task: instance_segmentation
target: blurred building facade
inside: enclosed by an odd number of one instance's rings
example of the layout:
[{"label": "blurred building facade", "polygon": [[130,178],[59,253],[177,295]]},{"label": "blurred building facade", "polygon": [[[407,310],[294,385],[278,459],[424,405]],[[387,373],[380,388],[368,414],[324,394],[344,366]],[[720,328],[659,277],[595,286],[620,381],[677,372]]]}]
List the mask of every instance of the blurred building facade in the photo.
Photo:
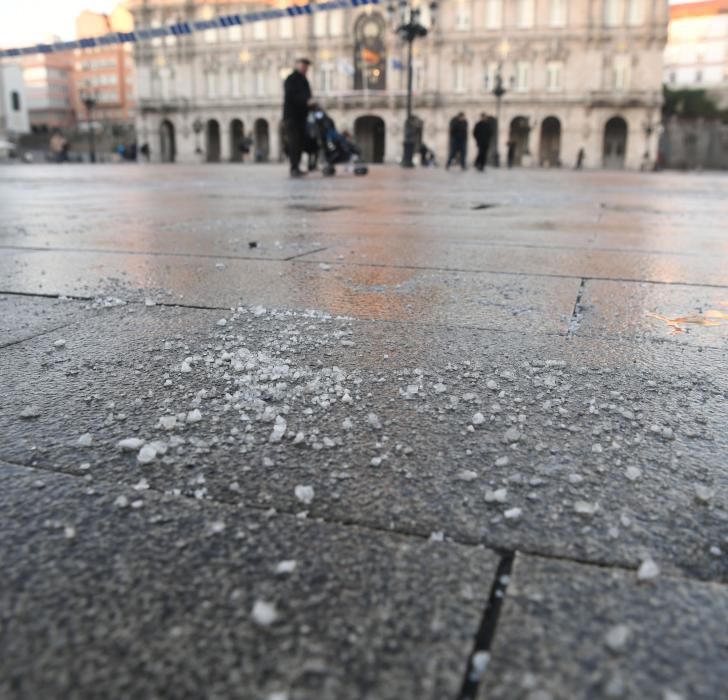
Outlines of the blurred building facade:
[{"label": "blurred building facade", "polygon": [[[583,147],[586,167],[639,167],[655,157],[662,92],[662,61],[668,22],[667,0],[440,0],[437,19],[428,36],[414,45],[414,111],[422,123],[421,139],[443,159],[447,153],[449,121],[456,112],[465,111],[471,129],[481,112],[497,113],[492,89],[499,71],[507,91],[501,101],[498,150],[504,158],[509,140],[515,144],[515,164],[573,165]],[[383,4],[216,29],[181,37],[160,38],[136,45],[138,101],[137,130],[140,143],[149,143],[154,160],[240,160],[240,141],[250,135],[259,160],[282,159],[281,118],[282,82],[297,56],[306,55],[314,61],[310,78],[315,95],[340,128],[350,130],[370,161],[397,161],[401,157],[406,86],[405,47],[394,33]],[[221,14],[254,11],[273,4],[220,0],[214,4],[175,0],[128,0],[137,27],[155,27],[192,19],[209,19]],[[429,25],[429,9],[423,1],[421,22]]]},{"label": "blurred building facade", "polygon": [[27,100],[25,92],[21,67],[14,63],[6,63],[0,62],[0,155],[6,150],[3,146],[2,142],[14,143],[18,137],[30,131],[30,125]]},{"label": "blurred building facade", "polygon": [[21,62],[26,93],[28,101],[28,108],[31,127],[34,133],[50,133],[56,130],[64,130],[72,128],[75,124],[75,116],[73,100],[73,56],[68,52],[61,53],[35,54],[24,57]]},{"label": "blurred building facade", "polygon": [[[135,114],[135,85],[133,49],[129,43],[75,50],[73,60],[73,102],[75,111],[80,121],[85,120],[85,108],[82,97],[86,94],[92,94],[96,101],[94,112],[95,118],[107,125],[133,126]],[[119,6],[109,15],[85,11],[76,20],[76,38],[101,36],[113,32],[128,32],[134,29],[132,14],[123,6]]]},{"label": "blurred building facade", "polygon": [[703,2],[683,3],[670,6],[669,38],[665,49],[664,70],[664,83],[672,88],[728,88],[728,0],[710,0]]}]

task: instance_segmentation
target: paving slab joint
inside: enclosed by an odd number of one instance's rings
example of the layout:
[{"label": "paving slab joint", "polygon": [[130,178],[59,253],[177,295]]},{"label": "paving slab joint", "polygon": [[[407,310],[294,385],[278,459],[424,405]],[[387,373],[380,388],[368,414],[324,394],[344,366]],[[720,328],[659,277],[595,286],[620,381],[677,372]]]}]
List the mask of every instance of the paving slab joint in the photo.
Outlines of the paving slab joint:
[{"label": "paving slab joint", "polygon": [[578,328],[581,321],[583,310],[581,302],[582,302],[582,298],[585,288],[586,278],[581,277],[577,294],[568,325],[567,334],[569,336],[573,335]]},{"label": "paving slab joint", "polygon": [[509,582],[515,556],[515,551],[507,551],[502,553],[491,588],[489,597],[475,640],[474,646],[467,663],[464,680],[456,700],[475,700],[482,679],[485,673],[490,656],[490,652],[497,628],[498,620]]}]

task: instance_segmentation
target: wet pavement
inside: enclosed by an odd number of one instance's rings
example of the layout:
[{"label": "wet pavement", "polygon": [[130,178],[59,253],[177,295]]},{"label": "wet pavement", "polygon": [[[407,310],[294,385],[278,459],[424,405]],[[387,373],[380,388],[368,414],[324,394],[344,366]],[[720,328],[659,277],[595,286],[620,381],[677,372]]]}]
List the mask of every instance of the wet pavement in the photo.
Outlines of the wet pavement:
[{"label": "wet pavement", "polygon": [[11,698],[191,697],[290,700],[314,698],[552,698],[717,698],[728,682],[728,467],[728,259],[726,177],[708,175],[502,171],[484,175],[374,168],[369,177],[289,181],[280,167],[52,167],[0,169],[0,359],[3,367],[0,413],[1,570],[0,696]]}]

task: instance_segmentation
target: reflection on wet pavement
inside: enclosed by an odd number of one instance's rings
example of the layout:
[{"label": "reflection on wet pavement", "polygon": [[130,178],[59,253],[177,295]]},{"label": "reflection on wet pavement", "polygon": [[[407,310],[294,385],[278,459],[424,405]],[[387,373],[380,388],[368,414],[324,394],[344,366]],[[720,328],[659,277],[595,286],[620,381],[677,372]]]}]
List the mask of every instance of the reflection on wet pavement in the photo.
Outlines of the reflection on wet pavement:
[{"label": "reflection on wet pavement", "polygon": [[[685,326],[694,325],[708,327],[717,327],[723,325],[728,321],[728,312],[721,309],[710,309],[701,314],[682,316],[672,318],[662,315],[654,313],[649,313],[648,316],[666,323],[673,333],[687,333]],[[721,302],[721,306],[728,307],[728,302]]]}]

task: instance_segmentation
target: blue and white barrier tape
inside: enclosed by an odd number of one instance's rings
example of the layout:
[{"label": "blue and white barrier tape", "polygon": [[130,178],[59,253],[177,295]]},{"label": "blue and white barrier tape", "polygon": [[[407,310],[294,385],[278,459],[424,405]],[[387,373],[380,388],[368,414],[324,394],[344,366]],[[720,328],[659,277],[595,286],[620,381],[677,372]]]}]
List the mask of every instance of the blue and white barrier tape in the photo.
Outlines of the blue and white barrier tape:
[{"label": "blue and white barrier tape", "polygon": [[181,22],[163,27],[141,29],[130,32],[116,32],[97,37],[28,46],[20,48],[0,49],[0,58],[25,56],[40,53],[52,53],[106,46],[124,43],[131,43],[169,36],[183,36],[196,32],[288,17],[293,17],[346,8],[380,4],[381,0],[330,0],[323,2],[312,3],[305,5],[293,5],[286,7],[242,14],[224,15],[208,20]]}]

